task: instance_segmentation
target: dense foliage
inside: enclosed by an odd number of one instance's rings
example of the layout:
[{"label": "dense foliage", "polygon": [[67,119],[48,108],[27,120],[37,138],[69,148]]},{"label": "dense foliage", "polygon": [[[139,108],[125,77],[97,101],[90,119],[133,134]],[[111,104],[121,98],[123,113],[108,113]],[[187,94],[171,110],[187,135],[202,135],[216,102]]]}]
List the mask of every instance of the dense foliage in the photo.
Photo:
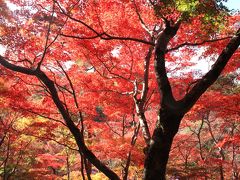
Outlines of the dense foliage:
[{"label": "dense foliage", "polygon": [[[239,157],[240,135],[240,87],[239,82],[240,52],[238,47],[240,43],[240,32],[239,28],[240,16],[238,12],[232,13],[218,0],[151,0],[147,1],[137,0],[74,0],[32,1],[0,0],[0,48],[2,52],[0,56],[0,174],[4,179],[103,179],[107,177],[111,179],[129,179],[202,178],[223,179],[228,177],[238,179],[240,171]],[[205,65],[205,69],[199,69],[201,65]]]}]

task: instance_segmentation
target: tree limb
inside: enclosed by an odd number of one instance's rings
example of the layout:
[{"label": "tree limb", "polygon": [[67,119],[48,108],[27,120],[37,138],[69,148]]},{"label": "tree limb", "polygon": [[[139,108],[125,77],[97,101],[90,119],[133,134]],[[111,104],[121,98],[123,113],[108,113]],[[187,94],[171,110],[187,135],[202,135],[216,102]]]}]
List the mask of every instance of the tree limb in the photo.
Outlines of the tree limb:
[{"label": "tree limb", "polygon": [[19,72],[24,74],[31,75],[35,76],[36,74],[36,70],[31,69],[15,65],[10,63],[6,60],[5,59],[5,58],[0,55],[0,64],[8,69],[13,70],[11,71]]},{"label": "tree limb", "polygon": [[215,82],[232,56],[239,46],[240,44],[240,28],[239,28],[235,35],[232,38],[224,49],[218,57],[216,61],[212,66],[212,67],[207,74],[202,77],[185,96],[181,101],[181,103],[184,107],[184,111],[187,112],[195,103],[200,97],[207,89],[210,86]]},{"label": "tree limb", "polygon": [[33,70],[26,68],[14,65],[5,60],[1,55],[0,57],[0,64],[9,69],[18,72],[29,75],[33,75],[39,78],[46,86],[49,90],[51,94],[52,99],[60,112],[67,126],[71,132],[74,137],[79,149],[90,162],[98,169],[102,172],[109,178],[115,180],[119,180],[119,179],[118,175],[101,162],[88,148],[85,144],[81,133],[77,127],[72,120],[69,114],[65,108],[58,95],[58,93],[53,81],[42,71],[38,68],[36,69],[38,70]]},{"label": "tree limb", "polygon": [[167,49],[167,52],[170,52],[178,49],[185,46],[197,46],[202,45],[206,43],[216,42],[219,41],[228,39],[232,38],[232,36],[228,36],[226,37],[220,38],[208,40],[205,40],[201,42],[192,43],[190,42],[186,42],[181,44],[169,49]]},{"label": "tree limb", "polygon": [[165,55],[167,52],[167,46],[171,39],[174,37],[178,30],[181,22],[180,20],[178,21],[173,25],[171,25],[170,21],[169,21],[165,19],[165,24],[166,26],[164,30],[160,33],[158,38],[157,41],[155,49],[155,57],[154,64],[159,90],[162,94],[162,104],[167,105],[173,105],[173,102],[175,105],[175,100],[173,96],[171,86],[168,78],[167,75],[165,63]]}]

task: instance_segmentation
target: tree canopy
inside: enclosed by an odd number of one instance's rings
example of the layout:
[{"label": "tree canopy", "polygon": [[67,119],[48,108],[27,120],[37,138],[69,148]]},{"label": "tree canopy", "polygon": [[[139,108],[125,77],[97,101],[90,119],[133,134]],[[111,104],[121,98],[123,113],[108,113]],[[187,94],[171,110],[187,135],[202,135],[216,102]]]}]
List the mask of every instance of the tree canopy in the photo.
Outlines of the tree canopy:
[{"label": "tree canopy", "polygon": [[[0,44],[3,52],[0,56],[0,100],[1,104],[0,121],[0,147],[5,150],[0,151],[0,173],[5,180],[11,176],[57,178],[81,177],[83,179],[105,178],[118,179],[142,178],[147,180],[160,179],[179,177],[234,177],[239,177],[239,134],[240,106],[239,102],[240,32],[240,16],[238,12],[231,12],[223,4],[221,0],[150,0],[146,1],[136,0],[74,0],[32,1],[0,0]],[[198,67],[203,64],[208,64],[207,73],[202,72]]]}]

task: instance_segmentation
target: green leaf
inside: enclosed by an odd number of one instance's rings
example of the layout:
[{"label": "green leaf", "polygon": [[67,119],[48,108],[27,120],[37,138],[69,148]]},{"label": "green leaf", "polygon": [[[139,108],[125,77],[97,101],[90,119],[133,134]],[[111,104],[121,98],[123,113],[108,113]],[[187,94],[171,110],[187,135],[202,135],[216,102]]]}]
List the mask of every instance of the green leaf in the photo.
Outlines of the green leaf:
[{"label": "green leaf", "polygon": [[176,1],[176,3],[177,9],[181,12],[187,12],[191,13],[195,11],[199,3],[199,1],[197,0],[180,0]]}]

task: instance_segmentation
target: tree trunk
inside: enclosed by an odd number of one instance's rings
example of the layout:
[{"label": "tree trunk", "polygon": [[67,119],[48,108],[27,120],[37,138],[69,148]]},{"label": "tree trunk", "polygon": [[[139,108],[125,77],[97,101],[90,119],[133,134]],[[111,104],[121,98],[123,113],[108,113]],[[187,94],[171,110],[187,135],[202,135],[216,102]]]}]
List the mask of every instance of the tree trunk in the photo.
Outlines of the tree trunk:
[{"label": "tree trunk", "polygon": [[173,139],[177,132],[178,131],[180,122],[183,116],[184,115],[179,115],[175,113],[171,110],[162,108],[160,111],[154,132],[151,140],[149,149],[145,159],[144,180],[165,180],[165,178],[166,168]]},{"label": "tree trunk", "polygon": [[219,168],[220,176],[220,180],[224,180],[224,174],[223,165],[220,165]]}]

